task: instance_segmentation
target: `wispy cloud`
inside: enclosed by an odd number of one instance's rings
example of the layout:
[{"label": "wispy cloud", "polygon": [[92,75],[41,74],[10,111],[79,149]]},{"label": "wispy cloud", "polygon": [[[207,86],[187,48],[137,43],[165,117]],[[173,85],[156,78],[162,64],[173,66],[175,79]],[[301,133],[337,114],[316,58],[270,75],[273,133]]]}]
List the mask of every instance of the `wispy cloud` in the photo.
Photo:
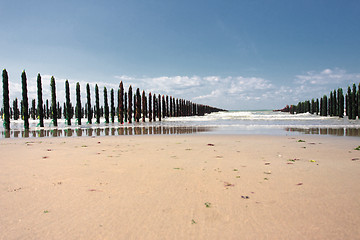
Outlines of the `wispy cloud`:
[{"label": "wispy cloud", "polygon": [[348,73],[344,70],[339,68],[334,68],[336,69],[325,69],[319,72],[314,71],[310,71],[305,74],[301,75],[297,75],[294,81],[295,81],[296,84],[305,85],[303,84],[315,85],[319,85],[340,84],[344,84],[359,80],[360,77],[359,74],[352,74]]},{"label": "wispy cloud", "polygon": [[354,83],[358,83],[360,80],[360,74],[356,73],[348,73],[346,70],[338,68],[330,69],[328,68],[321,71],[310,71],[305,74],[300,75],[296,75],[294,79],[293,95],[293,99],[297,101],[301,101],[306,100],[310,98],[317,98],[327,94],[331,91],[338,88],[345,88],[350,85]]}]

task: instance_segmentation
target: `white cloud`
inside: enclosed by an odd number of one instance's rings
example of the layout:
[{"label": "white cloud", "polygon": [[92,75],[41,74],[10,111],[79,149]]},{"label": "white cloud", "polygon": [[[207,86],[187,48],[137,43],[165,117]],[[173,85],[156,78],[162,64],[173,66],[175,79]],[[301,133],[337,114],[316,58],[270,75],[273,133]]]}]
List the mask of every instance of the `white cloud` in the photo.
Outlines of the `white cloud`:
[{"label": "white cloud", "polygon": [[307,100],[314,98],[319,98],[325,95],[329,95],[329,92],[335,89],[341,88],[345,89],[347,86],[351,85],[360,81],[360,74],[354,73],[356,74],[350,73],[340,68],[330,69],[328,68],[318,72],[316,71],[310,71],[305,74],[301,75],[296,75],[294,81],[293,91],[291,97],[293,101],[292,104],[297,104],[298,101],[302,101]]},{"label": "white cloud", "polygon": [[303,84],[320,85],[337,84],[348,83],[351,81],[355,81],[360,79],[358,75],[350,74],[345,71],[345,70],[337,68],[333,69],[323,69],[325,70],[319,72],[311,71],[310,71],[303,75],[297,75],[294,81],[295,81],[296,84]]},{"label": "white cloud", "polygon": [[195,100],[204,99],[212,99],[217,98],[223,95],[223,93],[219,90],[218,89],[216,90],[211,91],[211,93],[210,94],[202,95],[192,98]]},{"label": "white cloud", "polygon": [[273,85],[267,80],[261,78],[257,78],[253,77],[249,78],[242,77],[238,77],[231,81],[230,89],[227,91],[231,94],[235,94],[243,92],[251,92],[259,90],[264,90],[273,88]]}]

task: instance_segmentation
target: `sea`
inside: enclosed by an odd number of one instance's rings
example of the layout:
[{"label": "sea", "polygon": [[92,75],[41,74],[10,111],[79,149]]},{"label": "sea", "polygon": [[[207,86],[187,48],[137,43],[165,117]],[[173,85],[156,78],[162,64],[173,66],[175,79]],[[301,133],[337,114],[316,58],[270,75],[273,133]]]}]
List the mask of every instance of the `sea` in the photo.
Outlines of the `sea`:
[{"label": "sea", "polygon": [[45,127],[39,127],[39,120],[29,120],[30,126],[30,130],[24,130],[23,124],[22,120],[11,121],[11,131],[4,131],[3,123],[0,128],[1,135],[0,138],[23,138],[46,137],[73,137],[96,136],[146,135],[173,134],[238,134],[245,135],[249,134],[254,135],[302,135],[306,134],[319,135],[328,135],[342,137],[360,137],[360,119],[350,120],[345,116],[344,118],[332,117],[326,117],[308,113],[298,114],[292,114],[281,112],[275,112],[271,110],[257,110],[255,111],[232,111],[211,113],[204,116],[178,117],[170,117],[155,121],[149,122],[147,118],[145,122],[133,123],[128,123],[120,124],[116,118],[114,123],[106,123],[104,118],[100,118],[100,124],[94,123],[94,118],[92,124],[87,123],[87,119],[82,119],[82,123],[80,126],[75,119],[72,119],[72,125],[68,126],[63,119],[58,119],[58,126],[54,127],[50,119],[45,119]]}]

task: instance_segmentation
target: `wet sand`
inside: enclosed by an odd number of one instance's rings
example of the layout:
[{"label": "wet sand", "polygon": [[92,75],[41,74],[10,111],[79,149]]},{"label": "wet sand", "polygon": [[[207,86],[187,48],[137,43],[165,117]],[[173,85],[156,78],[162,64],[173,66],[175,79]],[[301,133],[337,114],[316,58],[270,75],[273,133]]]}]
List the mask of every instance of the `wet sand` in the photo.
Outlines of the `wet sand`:
[{"label": "wet sand", "polygon": [[360,239],[360,151],[353,150],[360,145],[359,138],[319,136],[270,136],[236,135],[156,135],[152,136],[123,136],[62,138],[2,139],[0,145],[0,239]]}]

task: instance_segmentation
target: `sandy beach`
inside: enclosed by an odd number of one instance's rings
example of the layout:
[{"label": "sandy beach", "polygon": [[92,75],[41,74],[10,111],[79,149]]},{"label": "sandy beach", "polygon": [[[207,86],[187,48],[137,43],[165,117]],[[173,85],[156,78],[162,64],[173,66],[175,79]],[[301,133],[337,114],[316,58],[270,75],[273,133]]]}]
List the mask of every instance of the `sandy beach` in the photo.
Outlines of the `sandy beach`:
[{"label": "sandy beach", "polygon": [[360,239],[360,151],[354,150],[360,143],[359,138],[318,136],[202,135],[171,135],[167,136],[128,136],[53,138],[1,139],[0,147],[0,239],[211,239]]}]

